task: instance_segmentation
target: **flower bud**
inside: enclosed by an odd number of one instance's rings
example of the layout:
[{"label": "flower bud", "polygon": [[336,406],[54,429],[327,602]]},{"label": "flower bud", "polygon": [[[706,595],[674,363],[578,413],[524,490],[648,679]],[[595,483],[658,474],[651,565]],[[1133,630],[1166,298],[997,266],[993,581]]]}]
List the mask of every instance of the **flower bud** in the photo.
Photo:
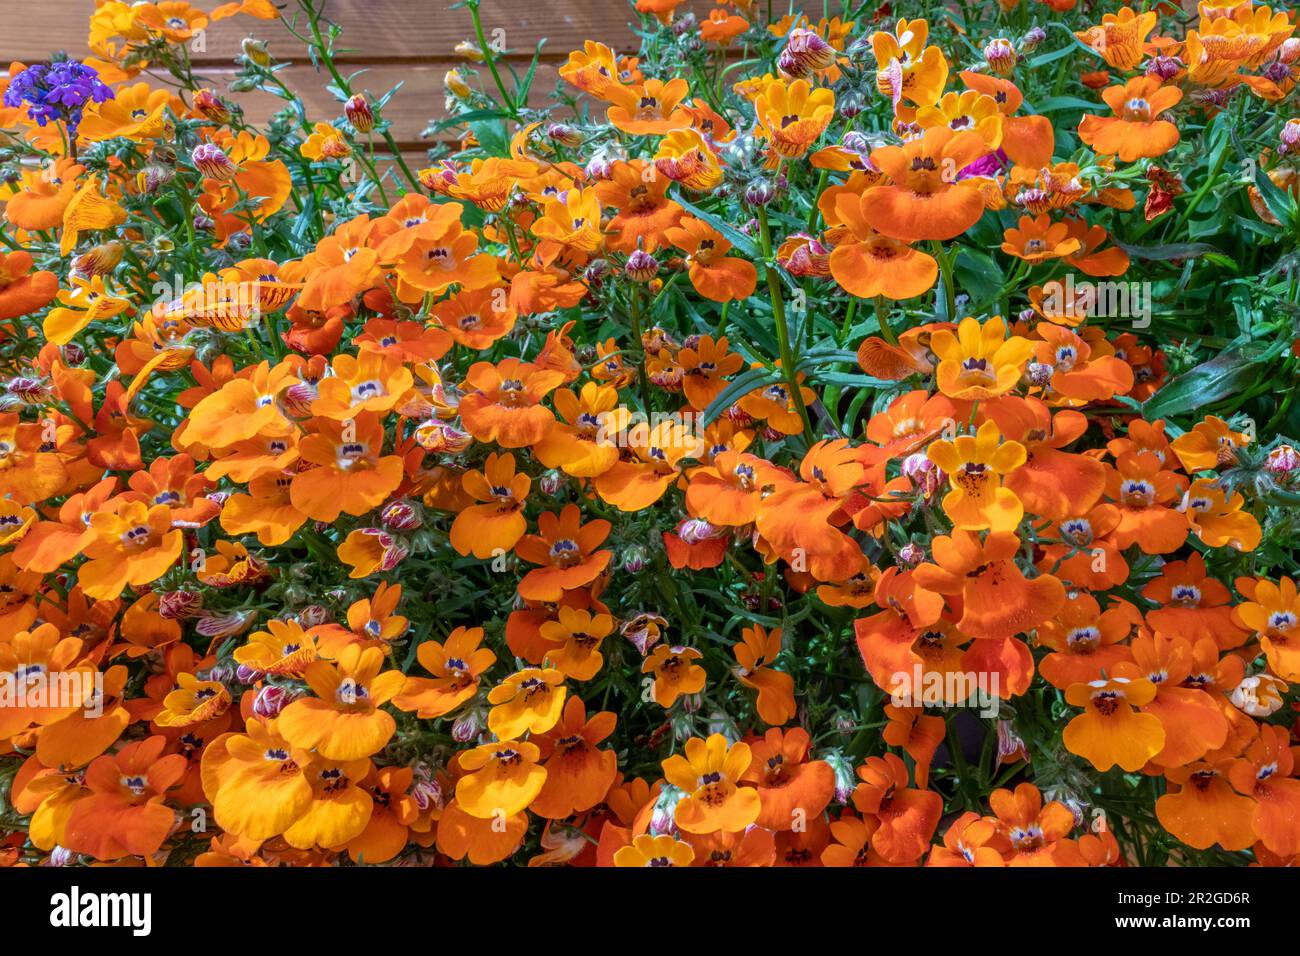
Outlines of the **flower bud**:
[{"label": "flower bud", "polygon": [[182,620],[198,616],[203,606],[203,598],[201,592],[185,590],[164,592],[159,595],[157,610],[160,617],[171,620]]},{"label": "flower bud", "polygon": [[1046,40],[1046,31],[1040,27],[1036,26],[1025,33],[1020,40],[1020,51],[1023,56],[1031,53]]},{"label": "flower bud", "polygon": [[256,66],[266,68],[271,62],[268,42],[249,37],[241,41],[241,49],[245,57]]},{"label": "flower bud", "polygon": [[914,568],[924,561],[925,557],[924,549],[914,542],[908,542],[899,551],[898,556],[900,564],[905,568],[909,569]]},{"label": "flower bud", "polygon": [[284,707],[302,695],[291,689],[276,685],[266,685],[258,692],[253,704],[253,710],[256,715],[265,719],[277,717]]},{"label": "flower bud", "polygon": [[648,563],[648,556],[645,548],[640,545],[630,545],[625,549],[622,562],[622,568],[632,574],[636,574],[642,571]]},{"label": "flower bud", "polygon": [[1280,146],[1278,152],[1283,155],[1295,151],[1300,145],[1300,118],[1291,118],[1284,125],[1280,134]]},{"label": "flower bud", "polygon": [[832,46],[816,32],[805,28],[797,28],[790,33],[787,43],[778,60],[778,70],[793,78],[806,78],[816,71],[825,70],[835,64],[836,52]]},{"label": "flower bud", "polygon": [[230,120],[231,114],[229,109],[221,98],[213,90],[204,88],[196,91],[193,98],[195,109],[206,118],[214,122],[224,124]]},{"label": "flower bud", "polygon": [[1281,680],[1271,675],[1260,674],[1244,678],[1229,695],[1231,703],[1240,710],[1250,716],[1260,718],[1268,717],[1277,712],[1283,705],[1283,696],[1289,687]]},{"label": "flower bud", "polygon": [[555,142],[567,147],[575,148],[581,145],[583,141],[583,137],[580,131],[574,127],[563,123],[550,123],[546,129],[546,135]]},{"label": "flower bud", "polygon": [[263,671],[250,665],[241,663],[236,669],[235,677],[238,682],[245,685],[250,685],[261,679],[264,675]]},{"label": "flower bud", "polygon": [[639,249],[632,252],[628,257],[625,268],[625,274],[634,281],[643,283],[648,282],[655,277],[659,268],[658,262],[651,254]]},{"label": "flower bud", "polygon": [[1282,444],[1270,451],[1265,462],[1265,469],[1271,474],[1284,477],[1292,475],[1300,468],[1300,452],[1288,444]]},{"label": "flower bud", "polygon": [[744,199],[747,204],[754,206],[765,206],[770,203],[776,198],[777,190],[775,183],[767,179],[759,178],[750,181],[746,186],[744,192]]},{"label": "flower bud", "polygon": [[415,440],[425,451],[446,454],[458,454],[468,448],[474,441],[472,436],[448,423],[435,419],[431,419],[416,427],[414,434]]},{"label": "flower bud", "polygon": [[73,262],[73,272],[82,277],[110,274],[123,258],[124,247],[121,242],[113,240],[95,246],[75,258]]},{"label": "flower bud", "polygon": [[1300,38],[1291,37],[1283,41],[1278,50],[1278,58],[1281,63],[1289,65],[1300,59]]},{"label": "flower bud", "polygon": [[344,106],[344,114],[351,125],[359,133],[367,133],[374,129],[375,123],[375,117],[369,102],[363,94],[355,94],[347,100]]},{"label": "flower bud", "polygon": [[202,143],[194,148],[191,154],[191,160],[201,173],[208,178],[220,181],[227,181],[233,179],[239,169],[219,146],[211,143]]},{"label": "flower bud", "polygon": [[835,801],[841,804],[846,804],[850,801],[852,793],[857,784],[857,780],[853,765],[839,750],[833,750],[822,755],[821,759],[832,767],[835,777]]},{"label": "flower bud", "polygon": [[305,607],[297,614],[298,621],[305,629],[330,623],[335,618],[328,608],[318,604],[313,604]]},{"label": "flower bud", "polygon": [[423,526],[423,517],[421,509],[411,501],[403,499],[391,502],[381,510],[381,521],[386,528],[395,531],[408,531],[415,530]]},{"label": "flower bud", "polygon": [[467,743],[477,737],[482,732],[484,725],[480,709],[474,708],[457,717],[452,726],[451,735],[454,740],[459,743]]},{"label": "flower bud", "polygon": [[543,473],[538,481],[540,491],[546,496],[553,497],[559,494],[567,484],[567,476],[562,472],[556,469],[552,469]]},{"label": "flower bud", "polygon": [[1159,55],[1151,58],[1145,69],[1145,75],[1154,76],[1164,81],[1172,80],[1183,68],[1183,64],[1179,58],[1171,56]]},{"label": "flower bud", "polygon": [[677,805],[685,795],[684,791],[671,784],[665,784],[656,799],[652,812],[647,831],[650,835],[656,836],[676,834],[675,811]]},{"label": "flower bud", "polygon": [[87,355],[84,347],[76,343],[70,343],[61,347],[63,361],[70,367],[79,367],[86,361]]},{"label": "flower bud", "polygon": [[1011,41],[1005,38],[995,38],[986,45],[983,52],[986,61],[991,70],[995,73],[1002,76],[1010,76],[1014,71],[1017,60],[1017,53]]},{"label": "flower bud", "polygon": [[72,865],[76,860],[77,854],[63,846],[56,844],[51,851],[48,860],[50,866],[57,867],[64,867]]}]

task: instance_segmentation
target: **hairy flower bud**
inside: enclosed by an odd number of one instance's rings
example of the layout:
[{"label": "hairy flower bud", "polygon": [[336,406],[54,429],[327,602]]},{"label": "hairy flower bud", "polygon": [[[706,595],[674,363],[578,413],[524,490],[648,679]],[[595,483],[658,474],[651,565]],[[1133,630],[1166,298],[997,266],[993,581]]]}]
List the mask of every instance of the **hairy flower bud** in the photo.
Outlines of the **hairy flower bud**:
[{"label": "hairy flower bud", "polygon": [[986,62],[992,71],[1002,76],[1010,76],[1014,71],[1017,60],[1017,53],[1011,41],[1005,38],[995,38],[986,45],[983,52]]},{"label": "hairy flower bud", "polygon": [[363,94],[355,94],[347,100],[344,106],[344,113],[349,122],[358,133],[367,133],[374,129],[375,123],[375,117],[369,102]]},{"label": "hairy flower bud", "polygon": [[229,121],[231,117],[231,112],[220,96],[210,89],[205,88],[196,91],[193,100],[195,109],[207,119],[217,123],[223,124]]},{"label": "hairy flower bud", "polygon": [[655,277],[659,268],[659,263],[651,254],[639,249],[632,252],[628,257],[625,268],[625,274],[634,281],[643,283],[648,282]]},{"label": "hairy flower bud", "polygon": [[191,160],[201,173],[208,178],[221,181],[227,181],[233,179],[238,172],[238,168],[220,147],[211,143],[202,143],[195,147],[191,154]]}]

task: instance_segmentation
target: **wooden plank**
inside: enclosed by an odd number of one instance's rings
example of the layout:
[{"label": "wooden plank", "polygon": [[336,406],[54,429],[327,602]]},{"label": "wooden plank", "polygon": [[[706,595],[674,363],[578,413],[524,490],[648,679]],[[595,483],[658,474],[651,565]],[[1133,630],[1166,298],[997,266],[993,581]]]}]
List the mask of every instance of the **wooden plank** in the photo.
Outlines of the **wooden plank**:
[{"label": "wooden plank", "polygon": [[[340,62],[419,62],[450,57],[456,44],[473,36],[471,16],[465,7],[449,10],[449,0],[326,0],[326,13],[344,29],[338,42]],[[562,59],[588,39],[601,40],[623,53],[635,51],[638,42],[629,25],[638,19],[627,0],[483,0],[480,10],[489,41],[500,39],[514,57],[531,58],[538,41],[546,38],[546,57]],[[5,24],[0,40],[0,62],[44,60],[52,51],[65,50],[75,58],[87,55],[88,24],[95,0],[0,0],[0,23]],[[229,64],[240,52],[241,40],[247,36],[268,40],[277,59],[296,62],[306,60],[302,43],[291,35],[282,22],[236,16],[210,25],[192,57],[196,62]],[[703,18],[714,5],[710,0],[687,0],[678,11],[693,10]],[[799,6],[820,15],[823,0],[795,0]],[[291,0],[275,0],[289,13],[297,7]],[[774,8],[785,8],[789,3],[777,1]]]},{"label": "wooden plank", "polygon": [[[392,125],[393,136],[401,147],[419,149],[427,145],[421,135],[431,122],[447,118],[443,82],[446,72],[458,63],[432,62],[418,65],[383,64],[371,66],[353,82],[353,90],[367,93],[374,101],[400,83],[401,87],[384,107],[383,115]],[[278,74],[285,84],[302,98],[309,121],[329,122],[342,114],[341,104],[325,89],[330,77],[305,64],[287,67]],[[285,108],[286,101],[263,91],[231,93],[225,89],[234,72],[205,69],[202,74],[222,96],[242,107],[247,121],[260,126],[275,112]],[[555,64],[540,64],[530,94],[530,106],[544,108],[551,100],[559,76]],[[491,79],[481,70],[480,82],[491,88]]]}]

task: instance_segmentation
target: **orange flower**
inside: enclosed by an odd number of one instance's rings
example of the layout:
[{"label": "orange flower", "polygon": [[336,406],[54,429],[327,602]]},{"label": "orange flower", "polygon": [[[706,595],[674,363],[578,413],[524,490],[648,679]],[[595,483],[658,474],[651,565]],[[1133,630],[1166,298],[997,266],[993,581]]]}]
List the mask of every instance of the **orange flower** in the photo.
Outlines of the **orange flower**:
[{"label": "orange flower", "polygon": [[1108,87],[1101,95],[1115,115],[1110,117],[1087,115],[1080,121],[1079,136],[1082,141],[1100,154],[1117,156],[1121,162],[1132,162],[1138,159],[1159,157],[1174,147],[1179,141],[1179,131],[1173,123],[1157,117],[1183,99],[1182,91],[1175,86],[1165,86],[1158,77],[1143,75],[1129,80],[1125,85]]},{"label": "orange flower", "polygon": [[1004,395],[1018,384],[1026,364],[1033,354],[1033,347],[1029,340],[1016,336],[1006,337],[1006,325],[1000,316],[994,316],[982,325],[976,319],[968,317],[959,323],[956,335],[946,329],[937,330],[931,338],[931,349],[940,360],[935,373],[935,381],[942,393],[952,398],[966,400],[984,400]]},{"label": "orange flower", "polygon": [[695,853],[690,844],[677,840],[670,835],[654,835],[644,834],[635,838],[630,845],[621,848],[613,854],[614,866],[627,868],[642,867],[690,867],[695,857]]},{"label": "orange flower", "polygon": [[561,720],[550,731],[535,737],[547,774],[545,785],[529,807],[535,814],[552,819],[563,819],[591,809],[605,799],[618,774],[618,760],[614,751],[597,749],[597,745],[610,736],[615,728],[616,718],[612,712],[602,711],[587,718],[586,707],[578,697],[571,697],[566,704]]},{"label": "orange flower", "polygon": [[1207,849],[1217,843],[1226,851],[1239,851],[1249,848],[1256,839],[1252,822],[1256,805],[1254,800],[1234,791],[1228,779],[1228,773],[1233,764],[1232,760],[1199,761],[1184,767],[1168,767],[1165,772],[1167,782],[1176,787],[1155,800],[1155,813],[1161,825],[1181,841],[1197,849]]},{"label": "orange flower", "polygon": [[771,725],[778,726],[785,724],[794,717],[796,710],[794,695],[794,681],[791,676],[768,666],[781,653],[781,628],[774,628],[769,635],[760,624],[742,629],[742,642],[733,645],[732,650],[739,665],[733,672],[742,684],[758,691],[756,709],[762,720]]},{"label": "orange flower", "polygon": [[772,79],[758,92],[753,101],[757,123],[756,135],[768,141],[779,156],[788,159],[802,157],[827,128],[834,114],[834,92],[828,88],[812,88],[807,80],[797,79],[791,82],[780,79]]},{"label": "orange flower", "polygon": [[175,813],[165,803],[169,791],[178,784],[186,768],[186,758],[180,754],[162,755],[168,740],[162,736],[153,736],[142,741],[128,744],[115,754],[98,757],[86,770],[85,785],[90,792],[67,810],[59,843],[74,852],[83,853],[102,861],[116,860],[129,855],[151,858],[175,825]]},{"label": "orange flower", "polygon": [[1074,815],[1063,803],[1053,800],[1044,806],[1039,788],[1027,783],[1020,783],[1014,791],[1000,788],[989,795],[989,804],[997,819],[999,835],[1008,841],[1011,853],[1007,860],[1008,866],[1082,866],[1076,847],[1066,837],[1074,827]]},{"label": "orange flower", "polygon": [[609,614],[599,613],[593,614],[588,610],[562,606],[557,609],[555,620],[542,623],[539,635],[548,646],[545,656],[545,662],[563,673],[566,678],[581,681],[591,680],[598,673],[604,661],[599,649],[601,643],[614,629],[614,620]]},{"label": "orange flower", "polygon": [[769,729],[763,738],[751,742],[752,762],[741,778],[743,782],[755,785],[760,798],[761,810],[756,822],[758,826],[779,831],[803,830],[824,811],[835,794],[836,779],[834,769],[825,761],[807,759],[811,741],[806,729],[795,727],[784,731],[774,727]]},{"label": "orange flower", "polygon": [[717,156],[706,137],[696,129],[672,131],[660,141],[654,160],[656,170],[671,181],[680,183],[695,192],[709,192],[723,181],[723,172]]},{"label": "orange flower", "polygon": [[1051,259],[1062,258],[1073,254],[1080,249],[1079,240],[1070,236],[1070,227],[1064,222],[1053,222],[1048,214],[1044,213],[1036,217],[1022,216],[1016,228],[1009,228],[1004,231],[1004,240],[1001,247],[1007,254],[1036,264]]},{"label": "orange flower", "polygon": [[522,512],[532,481],[527,474],[515,471],[514,455],[493,453],[488,456],[481,471],[467,471],[462,476],[462,483],[466,492],[476,500],[485,503],[468,507],[459,513],[451,526],[449,538],[453,547],[462,555],[471,554],[480,559],[496,557],[513,549],[526,530],[526,521]]},{"label": "orange flower", "polygon": [[[1282,576],[1277,584],[1265,579],[1250,582],[1248,600],[1236,606],[1233,611],[1233,617],[1240,625],[1254,633],[1267,657],[1269,668],[1285,681],[1300,682],[1300,596],[1292,577]],[[1239,580],[1237,589],[1245,592]]]},{"label": "orange flower", "polygon": [[871,35],[872,49],[877,66],[876,85],[882,94],[890,96],[895,106],[904,99],[919,106],[928,106],[938,101],[946,83],[949,71],[948,63],[939,47],[926,45],[928,37],[928,22],[922,19],[913,20],[899,19],[894,33],[878,31]]},{"label": "orange flower", "polygon": [[1149,704],[1156,696],[1156,687],[1148,680],[1116,677],[1075,684],[1066,690],[1066,701],[1073,706],[1085,708],[1085,712],[1073,718],[1064,730],[1064,743],[1071,752],[1083,757],[1103,772],[1117,765],[1130,774],[1139,770],[1165,746],[1166,733],[1159,718],[1151,714],[1139,713],[1134,708]]},{"label": "orange flower", "polygon": [[949,825],[944,834],[942,846],[934,845],[926,861],[926,867],[1002,867],[1006,865],[1002,854],[993,846],[989,845],[997,836],[998,824],[972,811],[966,811]]},{"label": "orange flower", "polygon": [[565,675],[561,671],[551,668],[527,668],[510,675],[488,693],[488,701],[492,706],[488,716],[488,728],[502,740],[513,739],[527,733],[543,733],[553,727],[560,718],[567,690],[564,686]]},{"label": "orange flower", "polygon": [[593,486],[602,500],[624,511],[631,512],[647,508],[659,500],[678,476],[686,460],[702,456],[702,441],[687,428],[669,419],[652,426],[645,422],[636,423],[626,434],[626,441],[632,453],[617,462],[594,479]]},{"label": "orange flower", "polygon": [[1145,554],[1168,554],[1183,545],[1189,532],[1188,517],[1169,505],[1181,496],[1185,479],[1162,468],[1160,458],[1149,452],[1128,452],[1119,456],[1114,467],[1108,470],[1107,494],[1115,502],[1120,514],[1120,522],[1110,535],[1117,548],[1125,549],[1136,543]]},{"label": "orange flower", "polygon": [[607,550],[595,550],[607,537],[611,529],[610,523],[602,518],[582,524],[580,508],[570,502],[559,513],[545,512],[538,517],[538,533],[524,536],[515,547],[520,559],[539,566],[528,572],[519,583],[518,592],[525,600],[558,601],[565,591],[586,586],[596,579],[608,565],[612,554]]},{"label": "orange flower", "polygon": [[[605,244],[609,250],[628,253],[640,248],[647,252],[654,252],[665,240],[665,230],[677,225],[685,213],[680,205],[667,197],[666,193],[673,180],[666,175],[657,175],[657,167],[640,160],[614,162],[607,178],[596,183],[594,187],[601,204],[618,210],[606,226]],[[703,175],[699,170],[693,170],[693,175]]]},{"label": "orange flower", "polygon": [[1158,17],[1156,11],[1149,11],[1138,14],[1130,7],[1124,6],[1116,14],[1108,13],[1103,16],[1101,25],[1090,26],[1086,31],[1075,31],[1075,35],[1081,42],[1095,51],[1113,68],[1125,72],[1136,69],[1143,55],[1143,46],[1147,37],[1156,25]]},{"label": "orange flower", "polygon": [[146,506],[142,501],[123,503],[116,512],[98,512],[90,518],[96,539],[86,546],[83,553],[89,560],[78,569],[78,580],[86,595],[97,600],[115,599],[129,585],[146,585],[156,580],[168,571],[182,554],[183,532],[172,526],[170,509],[165,505]]},{"label": "orange flower", "polygon": [[947,474],[952,489],[943,499],[943,508],[957,530],[1013,531],[1024,516],[1024,508],[1014,492],[1002,486],[1001,476],[1012,473],[1026,462],[1025,446],[1013,441],[1001,442],[1001,434],[995,422],[989,421],[980,426],[975,436],[961,435],[950,441],[939,440],[931,443],[927,451],[928,458]]},{"label": "orange flower", "polygon": [[912,248],[908,243],[882,234],[868,223],[866,194],[845,192],[835,196],[834,219],[845,228],[829,257],[830,272],[840,286],[853,295],[863,299],[881,296],[893,300],[912,298],[924,293],[933,287],[938,276],[938,266],[933,257]]},{"label": "orange flower", "polygon": [[497,743],[489,743],[459,754],[458,763],[465,774],[456,784],[456,801],[465,813],[478,818],[504,821],[525,810],[542,790],[548,776],[547,770],[539,765],[540,748],[530,741],[505,740]]},{"label": "orange flower", "polygon": [[687,793],[676,805],[674,819],[678,828],[689,833],[707,834],[719,831],[738,832],[755,823],[761,811],[761,800],[756,789],[739,784],[751,764],[753,754],[748,744],[741,742],[730,744],[722,734],[713,734],[705,740],[694,736],[685,742],[685,755],[675,754],[662,762],[664,779]]},{"label": "orange flower", "polygon": [[1280,856],[1287,857],[1300,853],[1300,780],[1294,779],[1295,765],[1294,754],[1289,745],[1289,735],[1286,728],[1264,724],[1259,727],[1259,736],[1250,746],[1243,757],[1234,763],[1229,772],[1229,780],[1238,792],[1254,799],[1255,808],[1250,822],[1255,834],[1265,847]]},{"label": "orange flower", "polygon": [[493,441],[505,448],[520,448],[539,442],[555,422],[554,415],[540,403],[544,396],[564,382],[564,373],[539,368],[515,358],[507,358],[495,365],[488,362],[476,362],[466,375],[466,384],[472,389],[461,399],[459,409],[466,428],[479,441]]},{"label": "orange flower", "polygon": [[756,522],[758,530],[774,551],[800,571],[806,570],[819,581],[838,581],[850,578],[863,568],[865,562],[859,543],[833,526],[836,518],[842,523],[847,518],[842,509],[848,498],[867,477],[859,449],[850,447],[846,439],[816,443],[802,459],[799,470],[802,481],[786,483],[762,500]]},{"label": "orange flower", "polygon": [[[59,292],[59,283],[56,274],[46,271],[32,272],[33,260],[31,254],[21,249],[6,253],[0,251],[0,320],[12,319],[27,315],[40,309],[51,302]],[[17,200],[10,200],[10,207]]]},{"label": "orange flower", "polygon": [[1005,638],[1026,632],[1055,615],[1065,601],[1064,586],[1050,574],[1027,579],[1014,560],[1020,549],[1019,537],[1010,532],[991,532],[982,543],[974,532],[955,530],[951,536],[937,536],[932,543],[935,564],[921,564],[914,572],[918,585],[941,594],[961,594],[963,613],[957,627],[964,633],[979,638]]},{"label": "orange flower", "polygon": [[884,757],[868,757],[858,771],[861,782],[852,792],[853,806],[866,817],[874,818],[879,825],[870,838],[871,846],[888,863],[905,865],[915,863],[926,851],[942,814],[943,801],[939,794],[923,789],[910,789],[908,769],[898,756],[888,752]]},{"label": "orange flower", "polygon": [[399,670],[381,672],[385,654],[377,647],[363,649],[354,644],[341,649],[336,662],[316,661],[306,667],[303,677],[317,697],[294,700],[280,714],[279,725],[284,737],[294,746],[307,750],[314,749],[327,761],[346,762],[359,760],[377,753],[388,743],[397,727],[392,716],[379,708],[402,691],[406,678]]},{"label": "orange flower", "polygon": [[671,646],[662,644],[655,647],[642,663],[642,673],[653,674],[653,695],[656,702],[664,708],[670,708],[679,696],[699,693],[707,683],[706,671],[694,662],[704,656],[698,650],[682,646]]},{"label": "orange flower", "polygon": [[957,173],[988,151],[980,133],[970,130],[955,133],[945,126],[928,129],[923,135],[900,146],[883,146],[871,152],[872,163],[890,177],[891,183],[871,187],[863,194],[861,208],[862,217],[875,229],[886,236],[907,241],[951,239],[962,234],[977,222],[984,212],[984,202],[978,190],[957,179]]},{"label": "orange flower", "polygon": [[382,455],[384,436],[383,426],[377,414],[365,411],[356,418],[340,422],[324,419],[314,419],[308,424],[315,429],[301,439],[299,449],[302,461],[316,466],[296,473],[290,484],[290,497],[293,507],[315,520],[334,521],[340,514],[361,515],[378,506],[400,485],[403,475],[403,462],[398,455]]},{"label": "orange flower", "polygon": [[725,255],[733,246],[719,232],[698,219],[687,217],[682,220],[679,226],[664,230],[664,237],[687,254],[688,275],[693,286],[703,297],[718,302],[741,301],[753,294],[757,280],[757,271],[754,265],[746,260]]},{"label": "orange flower", "polygon": [[1156,633],[1139,635],[1131,642],[1132,661],[1117,662],[1112,676],[1149,680],[1157,691],[1155,698],[1140,707],[1143,713],[1157,716],[1164,730],[1165,740],[1163,748],[1149,759],[1160,767],[1184,766],[1223,746],[1230,728],[1218,703],[1204,690],[1197,686],[1185,686],[1195,664],[1192,644],[1184,638]]},{"label": "orange flower", "polygon": [[621,131],[634,135],[662,135],[691,125],[691,118],[681,105],[689,91],[687,81],[679,77],[666,82],[658,79],[650,79],[641,84],[629,85],[614,84],[607,87],[603,95],[611,104],[607,112],[608,121]]},{"label": "orange flower", "polygon": [[443,642],[426,641],[418,645],[416,651],[419,662],[433,677],[408,677],[400,693],[393,698],[394,706],[403,711],[415,712],[420,719],[436,719],[454,710],[477,693],[480,676],[496,662],[496,655],[489,649],[481,647],[484,636],[483,628],[467,628],[462,626],[454,629]]}]

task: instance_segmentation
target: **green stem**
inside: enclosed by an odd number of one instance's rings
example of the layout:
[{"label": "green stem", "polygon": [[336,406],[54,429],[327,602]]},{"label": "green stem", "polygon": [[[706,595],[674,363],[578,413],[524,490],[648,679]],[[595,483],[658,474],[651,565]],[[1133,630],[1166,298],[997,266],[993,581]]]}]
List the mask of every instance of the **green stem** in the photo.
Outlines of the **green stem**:
[{"label": "green stem", "polygon": [[466,5],[470,11],[477,42],[484,57],[485,63],[502,98],[503,105],[514,119],[519,119],[518,107],[508,93],[496,65],[492,49],[487,42],[483,28],[479,11],[479,0],[467,0]]},{"label": "green stem", "polygon": [[796,409],[804,425],[805,433],[811,442],[813,431],[808,411],[803,400],[796,369],[797,360],[792,348],[779,280],[773,261],[773,252],[770,230],[765,207],[758,206],[758,217],[764,270],[767,281],[774,320],[782,371]]}]

